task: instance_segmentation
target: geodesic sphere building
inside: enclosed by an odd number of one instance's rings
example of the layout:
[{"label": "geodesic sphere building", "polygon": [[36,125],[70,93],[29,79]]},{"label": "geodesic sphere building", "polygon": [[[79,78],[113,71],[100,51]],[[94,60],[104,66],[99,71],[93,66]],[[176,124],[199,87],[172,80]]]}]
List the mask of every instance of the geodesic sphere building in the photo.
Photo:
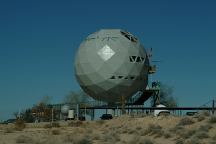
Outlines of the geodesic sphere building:
[{"label": "geodesic sphere building", "polygon": [[129,98],[138,91],[144,91],[147,85],[148,81],[148,75],[149,61],[145,50],[143,46],[137,38],[130,33],[126,31],[119,29],[102,29],[88,36],[81,44],[76,55],[75,62],[75,75],[82,89],[88,94],[95,99],[107,102],[109,103],[120,102],[123,96],[125,100]]}]

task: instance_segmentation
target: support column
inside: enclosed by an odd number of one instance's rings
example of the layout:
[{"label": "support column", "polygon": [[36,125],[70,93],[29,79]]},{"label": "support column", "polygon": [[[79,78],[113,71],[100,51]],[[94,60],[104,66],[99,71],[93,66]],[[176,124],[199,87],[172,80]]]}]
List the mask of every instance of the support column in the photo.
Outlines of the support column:
[{"label": "support column", "polygon": [[121,98],[121,103],[122,115],[126,113],[125,108],[125,96],[123,94]]},{"label": "support column", "polygon": [[77,104],[76,109],[77,120],[79,120],[79,104]]}]

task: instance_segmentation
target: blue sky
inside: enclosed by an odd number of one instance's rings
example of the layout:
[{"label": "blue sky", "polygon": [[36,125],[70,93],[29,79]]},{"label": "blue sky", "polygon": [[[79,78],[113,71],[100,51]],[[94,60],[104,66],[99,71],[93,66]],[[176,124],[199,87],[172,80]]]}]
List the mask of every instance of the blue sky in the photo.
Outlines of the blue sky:
[{"label": "blue sky", "polygon": [[71,90],[78,90],[79,86],[76,81],[73,70],[74,56],[79,45],[86,36],[91,33],[103,28],[120,28],[128,30],[139,38],[146,48],[153,47],[154,55],[154,60],[161,60],[158,66],[158,72],[153,79],[157,79],[164,83],[174,87],[174,95],[178,100],[180,106],[198,106],[214,98],[216,99],[215,88],[216,79],[215,75],[216,71],[216,56],[216,11],[215,7],[216,3],[214,0],[162,0],[135,0],[131,1],[119,0],[114,0],[104,1],[100,0],[58,1],[53,1],[39,0],[35,1],[23,0],[18,1],[8,0],[2,0],[0,3],[0,105],[0,119],[5,119],[11,117],[13,112],[29,107],[38,102],[43,96],[48,95],[53,97],[53,103],[61,102],[65,95]]}]

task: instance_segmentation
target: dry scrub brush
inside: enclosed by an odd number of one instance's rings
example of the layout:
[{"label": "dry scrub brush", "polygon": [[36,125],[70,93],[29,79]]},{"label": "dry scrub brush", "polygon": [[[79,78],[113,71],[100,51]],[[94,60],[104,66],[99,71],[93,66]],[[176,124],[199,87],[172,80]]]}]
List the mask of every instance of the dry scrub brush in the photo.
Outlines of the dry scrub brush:
[{"label": "dry scrub brush", "polygon": [[185,144],[201,144],[200,140],[195,138],[196,137],[192,137],[192,138],[186,141]]},{"label": "dry scrub brush", "polygon": [[16,138],[16,143],[29,144],[33,143],[33,139],[31,137],[23,135],[21,135]]},{"label": "dry scrub brush", "polygon": [[63,140],[63,142],[67,143],[78,144],[92,144],[93,142],[91,138],[87,135],[73,134],[75,135],[66,135]]},{"label": "dry scrub brush", "polygon": [[191,118],[187,117],[182,118],[179,122],[178,125],[182,126],[194,124],[194,122]]},{"label": "dry scrub brush", "polygon": [[142,135],[154,135],[155,137],[159,137],[163,136],[164,132],[162,129],[162,127],[158,125],[153,124],[149,124],[148,128],[145,130],[144,130]]},{"label": "dry scrub brush", "polygon": [[211,116],[209,120],[209,123],[213,124],[216,123],[216,116]]},{"label": "dry scrub brush", "polygon": [[26,126],[25,122],[23,122],[25,121],[21,119],[17,119],[14,124],[14,126],[15,130],[22,131]]},{"label": "dry scrub brush", "polygon": [[141,137],[136,135],[135,134],[132,138],[127,144],[156,144],[156,143],[147,137]]},{"label": "dry scrub brush", "polygon": [[72,122],[68,123],[68,126],[73,127],[79,127],[84,124],[83,123],[82,121],[70,121]]},{"label": "dry scrub brush", "polygon": [[4,132],[7,133],[13,133],[14,132],[14,128],[10,127],[8,127],[4,129]]},{"label": "dry scrub brush", "polygon": [[58,129],[53,129],[52,132],[53,135],[58,135],[62,132]]},{"label": "dry scrub brush", "polygon": [[198,139],[204,139],[209,138],[209,136],[207,132],[202,131],[198,131],[197,133],[196,131],[195,138]]},{"label": "dry scrub brush", "polygon": [[208,131],[213,127],[209,124],[204,124],[206,125],[201,125],[198,129],[198,131],[206,132],[210,132]]},{"label": "dry scrub brush", "polygon": [[179,132],[178,135],[179,136],[181,137],[179,138],[187,139],[191,138],[196,132],[196,130],[192,129],[186,130],[188,129],[184,129],[184,130]]}]

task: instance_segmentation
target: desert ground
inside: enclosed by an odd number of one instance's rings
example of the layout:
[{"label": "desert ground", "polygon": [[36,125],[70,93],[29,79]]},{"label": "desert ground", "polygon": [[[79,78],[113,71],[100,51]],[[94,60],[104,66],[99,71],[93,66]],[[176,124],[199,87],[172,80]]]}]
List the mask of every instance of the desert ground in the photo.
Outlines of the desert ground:
[{"label": "desert ground", "polygon": [[0,125],[0,144],[216,144],[216,116],[212,116],[204,113],[193,116],[162,116],[156,117],[143,115],[141,116],[132,116],[126,115],[109,120],[85,121],[79,121],[55,122],[51,125],[50,123],[19,123],[4,125]]}]

